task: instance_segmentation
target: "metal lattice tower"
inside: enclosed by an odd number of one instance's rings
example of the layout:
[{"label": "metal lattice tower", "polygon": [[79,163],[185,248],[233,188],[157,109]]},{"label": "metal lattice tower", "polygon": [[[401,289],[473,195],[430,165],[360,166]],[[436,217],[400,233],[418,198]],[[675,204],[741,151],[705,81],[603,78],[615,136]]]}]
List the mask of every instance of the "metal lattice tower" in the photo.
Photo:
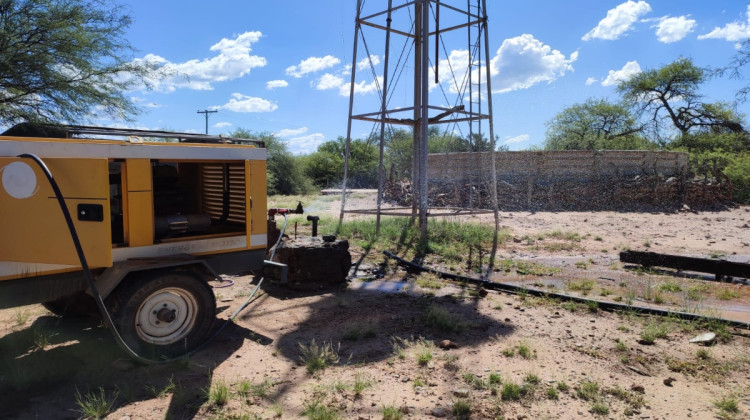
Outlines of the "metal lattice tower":
[{"label": "metal lattice tower", "polygon": [[[442,126],[447,135],[457,135],[470,141],[488,134],[491,150],[495,150],[490,80],[486,0],[405,0],[369,1],[380,7],[387,3],[386,10],[369,8],[366,0],[358,0],[355,25],[345,163],[340,221],[346,212],[346,191],[351,137],[353,123],[372,123],[372,135],[379,134],[379,150],[377,226],[379,227],[385,174],[383,159],[385,143],[394,125],[412,127],[413,141],[411,179],[414,196],[412,214],[418,214],[422,240],[427,238],[428,196],[428,183],[427,162],[429,130],[431,126]],[[488,181],[497,224],[497,191],[495,173],[495,159],[491,158],[491,174]],[[357,90],[368,83],[378,90],[377,102],[357,94]],[[379,57],[383,57],[383,69],[378,71]],[[375,46],[383,46],[375,52]]]}]

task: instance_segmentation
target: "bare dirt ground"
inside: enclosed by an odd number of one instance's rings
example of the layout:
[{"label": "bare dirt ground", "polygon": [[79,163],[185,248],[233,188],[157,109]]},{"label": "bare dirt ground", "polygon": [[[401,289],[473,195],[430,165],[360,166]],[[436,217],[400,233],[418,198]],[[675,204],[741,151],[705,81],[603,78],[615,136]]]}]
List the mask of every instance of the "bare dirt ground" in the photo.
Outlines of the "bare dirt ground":
[{"label": "bare dirt ground", "polygon": [[[203,419],[306,418],[379,419],[383,418],[568,419],[591,418],[679,419],[750,418],[750,332],[674,319],[639,316],[636,310],[615,313],[584,305],[533,296],[490,291],[485,295],[473,287],[445,282],[431,275],[410,275],[379,254],[367,254],[353,245],[353,260],[362,260],[355,278],[345,287],[299,292],[266,282],[259,297],[206,348],[181,364],[142,366],[126,358],[97,319],[59,319],[37,305],[0,311],[0,418],[83,418],[80,401],[102,399],[111,403],[107,419],[199,418]],[[501,222],[510,237],[500,245],[494,280],[600,300],[717,315],[745,322],[750,321],[750,293],[746,284],[707,282],[705,275],[641,269],[619,263],[619,250],[630,249],[750,261],[750,207],[741,207],[717,212],[641,213],[501,213]],[[215,289],[222,321],[245,301],[253,287],[251,276],[240,276],[231,287]],[[312,340],[319,347],[330,346],[326,366],[311,373]],[[476,252],[459,265],[430,261],[443,271],[469,272],[478,264]],[[320,215],[337,215],[338,201],[318,199],[308,207]],[[718,339],[709,347],[687,342],[690,338],[709,329],[718,333]],[[352,207],[374,208],[372,195],[355,195],[349,202]],[[491,223],[492,215],[466,216],[468,220]],[[442,340],[450,340],[450,349],[438,348]]]}]

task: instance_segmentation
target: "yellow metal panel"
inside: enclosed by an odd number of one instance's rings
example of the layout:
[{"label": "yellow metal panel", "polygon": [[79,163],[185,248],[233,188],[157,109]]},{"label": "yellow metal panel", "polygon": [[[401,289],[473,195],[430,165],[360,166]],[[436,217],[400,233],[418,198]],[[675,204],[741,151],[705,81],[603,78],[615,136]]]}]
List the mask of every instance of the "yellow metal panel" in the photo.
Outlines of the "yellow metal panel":
[{"label": "yellow metal panel", "polygon": [[[0,233],[0,261],[8,261],[53,264],[80,265],[68,228],[54,193],[42,170],[31,159],[0,158]],[[88,263],[92,267],[107,267],[112,265],[109,199],[109,179],[107,159],[44,158],[45,162],[59,186],[79,237]],[[103,221],[80,221],[77,214],[79,204],[102,205]]]},{"label": "yellow metal panel", "polygon": [[[266,166],[265,160],[252,160],[247,162],[246,175],[246,185],[251,209],[248,213],[250,216],[248,222],[250,226],[250,235],[267,234],[267,228],[266,222],[267,208]],[[250,248],[262,248],[266,245],[260,246],[252,247],[249,239],[248,244]]]},{"label": "yellow metal panel", "polygon": [[152,191],[152,180],[151,161],[148,159],[126,159],[127,175],[127,185],[128,191]]},{"label": "yellow metal panel", "polygon": [[127,200],[126,237],[129,247],[153,245],[154,225],[151,162],[147,159],[126,159],[125,172],[126,181],[124,187],[127,191]]},{"label": "yellow metal panel", "polygon": [[153,214],[153,196],[150,190],[145,192],[128,192],[128,207],[129,205],[128,227],[129,235],[128,246],[133,247],[151,245],[153,244],[154,229]]}]

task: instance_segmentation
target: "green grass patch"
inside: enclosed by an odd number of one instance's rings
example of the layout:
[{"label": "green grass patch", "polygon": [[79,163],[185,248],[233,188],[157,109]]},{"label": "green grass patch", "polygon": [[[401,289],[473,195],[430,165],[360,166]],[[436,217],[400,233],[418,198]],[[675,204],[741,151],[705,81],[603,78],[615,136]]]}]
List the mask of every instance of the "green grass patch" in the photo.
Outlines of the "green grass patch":
[{"label": "green grass patch", "polygon": [[[432,219],[428,221],[429,238],[426,244],[419,243],[420,234],[419,227],[416,223],[412,224],[408,218],[382,218],[380,232],[377,236],[375,230],[375,219],[353,219],[342,224],[337,234],[356,243],[366,249],[392,249],[394,244],[400,244],[412,249],[420,249],[430,253],[438,254],[445,260],[452,262],[464,262],[470,248],[480,248],[487,249],[491,247],[494,235],[494,230],[492,226],[469,222],[460,222],[442,219],[438,220]],[[335,230],[339,220],[332,218],[321,219],[319,230],[323,232]],[[498,243],[502,243],[511,239],[510,230],[501,228],[498,232]]]},{"label": "green grass patch", "polygon": [[526,359],[531,359],[536,358],[536,350],[532,349],[529,343],[522,341],[517,344],[516,349],[520,356]]},{"label": "green grass patch", "polygon": [[338,349],[333,348],[332,343],[323,343],[323,345],[318,345],[312,338],[310,345],[306,346],[301,343],[298,343],[300,353],[299,358],[302,363],[306,366],[308,373],[313,374],[326,368],[331,364],[339,362]]},{"label": "green grass patch", "polygon": [[76,389],[75,398],[78,412],[85,418],[101,419],[111,412],[118,394],[116,393],[109,395],[100,387],[97,392],[91,392],[84,395],[80,394]]},{"label": "green grass patch", "polygon": [[404,415],[403,411],[394,405],[390,405],[381,407],[381,412],[383,420],[399,420],[403,419]]},{"label": "green grass patch", "polygon": [[740,294],[736,291],[732,289],[726,288],[722,289],[716,293],[716,297],[721,300],[730,300],[735,299],[740,297]]},{"label": "green grass patch", "polygon": [[588,294],[592,290],[596,284],[595,280],[587,279],[584,279],[568,283],[568,288],[573,291],[577,291],[584,295]]},{"label": "green grass patch", "polygon": [[426,309],[424,318],[426,326],[430,326],[442,331],[447,332],[460,333],[469,325],[458,315],[454,314],[439,306],[435,305],[431,305]]},{"label": "green grass patch", "polygon": [[576,395],[580,398],[587,401],[594,401],[598,399],[600,389],[600,385],[596,382],[592,381],[583,381],[580,385],[576,391]]},{"label": "green grass patch", "polygon": [[509,259],[503,259],[498,264],[498,269],[505,272],[509,272],[514,271],[520,275],[549,276],[560,272],[559,268],[549,266],[533,262]]},{"label": "green grass patch", "polygon": [[658,285],[657,288],[660,292],[670,292],[674,293],[682,291],[682,288],[677,282],[668,280],[668,281],[663,282]]}]

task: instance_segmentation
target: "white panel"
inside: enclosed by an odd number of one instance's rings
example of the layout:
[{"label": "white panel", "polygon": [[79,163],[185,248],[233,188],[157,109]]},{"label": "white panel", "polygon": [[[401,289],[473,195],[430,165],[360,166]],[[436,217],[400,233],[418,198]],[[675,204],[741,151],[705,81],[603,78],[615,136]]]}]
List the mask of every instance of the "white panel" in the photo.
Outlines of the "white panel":
[{"label": "white panel", "polygon": [[257,234],[255,235],[251,235],[251,246],[254,246],[267,245],[267,235],[265,234]]},{"label": "white panel", "polygon": [[113,249],[113,261],[123,261],[134,258],[144,258],[161,257],[184,254],[196,254],[215,251],[236,250],[242,250],[247,249],[247,236],[237,236],[186,241],[165,243],[154,245],[139,247],[131,247],[117,248]]}]

